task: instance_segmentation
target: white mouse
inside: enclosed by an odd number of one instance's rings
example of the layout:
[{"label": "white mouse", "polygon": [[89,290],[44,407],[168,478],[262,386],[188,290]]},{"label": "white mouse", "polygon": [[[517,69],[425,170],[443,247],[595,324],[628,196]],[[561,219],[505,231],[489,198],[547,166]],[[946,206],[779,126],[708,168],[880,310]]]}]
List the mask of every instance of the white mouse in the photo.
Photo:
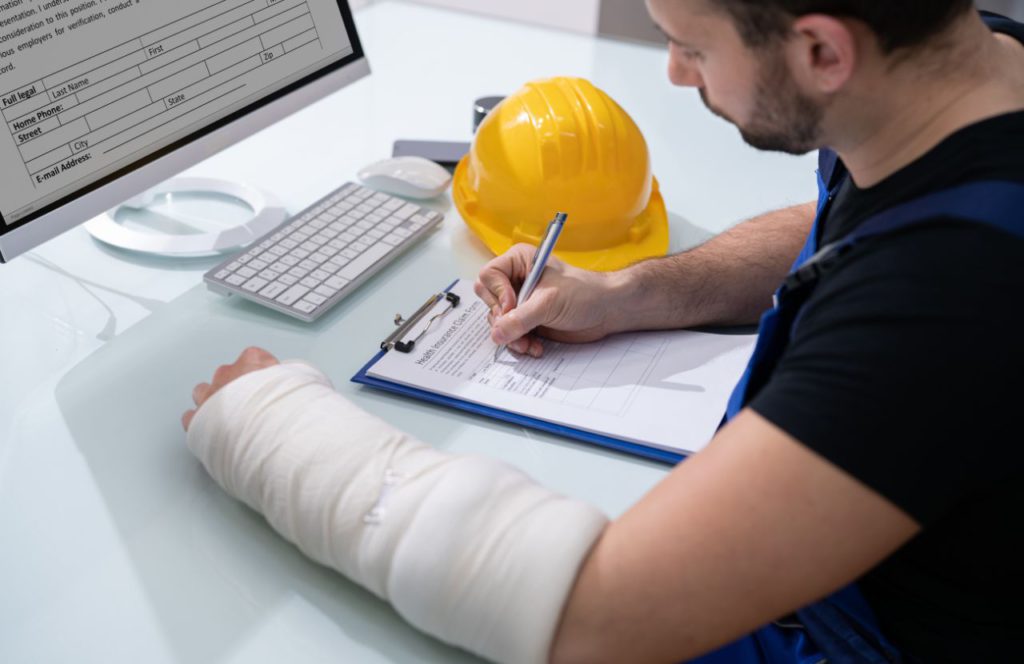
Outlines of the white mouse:
[{"label": "white mouse", "polygon": [[452,179],[448,171],[433,161],[417,156],[402,156],[379,161],[366,166],[358,173],[358,177],[367,187],[383,192],[405,197],[419,199],[428,199],[439,195],[448,187]]}]

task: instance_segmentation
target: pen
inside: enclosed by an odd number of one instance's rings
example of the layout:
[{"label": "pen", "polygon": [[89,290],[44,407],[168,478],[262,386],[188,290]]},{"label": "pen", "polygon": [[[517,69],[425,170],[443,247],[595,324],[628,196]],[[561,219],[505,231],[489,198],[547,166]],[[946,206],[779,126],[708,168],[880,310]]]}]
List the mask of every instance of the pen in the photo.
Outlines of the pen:
[{"label": "pen", "polygon": [[[548,226],[544,237],[533,258],[530,271],[517,296],[517,307],[529,298],[539,281],[567,218],[567,213],[558,212]],[[497,361],[505,345],[498,345],[493,360]]]}]

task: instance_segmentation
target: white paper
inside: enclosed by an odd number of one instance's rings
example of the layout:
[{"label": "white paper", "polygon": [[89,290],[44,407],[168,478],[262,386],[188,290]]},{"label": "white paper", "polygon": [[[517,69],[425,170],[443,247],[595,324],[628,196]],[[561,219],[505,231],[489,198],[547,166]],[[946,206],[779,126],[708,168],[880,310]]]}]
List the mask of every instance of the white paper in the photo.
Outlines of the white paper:
[{"label": "white paper", "polygon": [[[452,289],[462,298],[459,306],[433,323],[411,353],[389,352],[367,372],[370,376],[526,416],[675,452],[692,453],[704,447],[713,435],[721,419],[730,394],[751,355],[756,335],[725,335],[683,331],[627,333],[589,344],[565,344],[546,341],[543,358],[522,357],[506,349],[495,362],[495,345],[490,341],[486,306],[473,294],[471,282],[461,281]],[[440,303],[434,312],[442,311],[447,303]]]}]

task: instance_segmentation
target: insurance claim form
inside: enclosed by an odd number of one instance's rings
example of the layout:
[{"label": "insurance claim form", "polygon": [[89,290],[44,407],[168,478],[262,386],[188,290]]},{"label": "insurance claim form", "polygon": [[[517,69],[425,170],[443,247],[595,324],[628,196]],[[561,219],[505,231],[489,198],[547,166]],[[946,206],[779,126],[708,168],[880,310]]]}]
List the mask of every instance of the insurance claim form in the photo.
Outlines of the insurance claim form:
[{"label": "insurance claim form", "polygon": [[[465,401],[635,443],[684,454],[699,451],[711,439],[723,415],[728,398],[751,354],[756,335],[729,335],[682,331],[626,333],[588,344],[567,344],[545,341],[543,357],[535,358],[516,354],[506,349],[495,359],[496,345],[489,339],[488,308],[473,292],[472,283],[462,279],[451,289],[462,298],[459,306],[434,322],[409,354],[391,350],[366,371],[369,376]],[[447,303],[441,300],[434,312],[443,312]],[[424,330],[430,314],[419,328]]]}]

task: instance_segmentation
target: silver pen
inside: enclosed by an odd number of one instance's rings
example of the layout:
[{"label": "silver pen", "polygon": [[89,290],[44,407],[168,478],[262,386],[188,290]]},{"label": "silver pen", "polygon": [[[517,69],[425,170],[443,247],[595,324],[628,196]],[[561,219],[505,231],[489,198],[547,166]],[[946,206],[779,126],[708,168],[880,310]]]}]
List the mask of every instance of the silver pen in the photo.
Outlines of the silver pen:
[{"label": "silver pen", "polygon": [[[567,217],[566,213],[558,212],[548,226],[544,237],[533,258],[530,271],[519,292],[516,307],[526,302],[539,282],[548,260],[559,237]],[[505,349],[506,345],[499,345],[496,350],[493,361],[497,362],[501,352]]]}]

